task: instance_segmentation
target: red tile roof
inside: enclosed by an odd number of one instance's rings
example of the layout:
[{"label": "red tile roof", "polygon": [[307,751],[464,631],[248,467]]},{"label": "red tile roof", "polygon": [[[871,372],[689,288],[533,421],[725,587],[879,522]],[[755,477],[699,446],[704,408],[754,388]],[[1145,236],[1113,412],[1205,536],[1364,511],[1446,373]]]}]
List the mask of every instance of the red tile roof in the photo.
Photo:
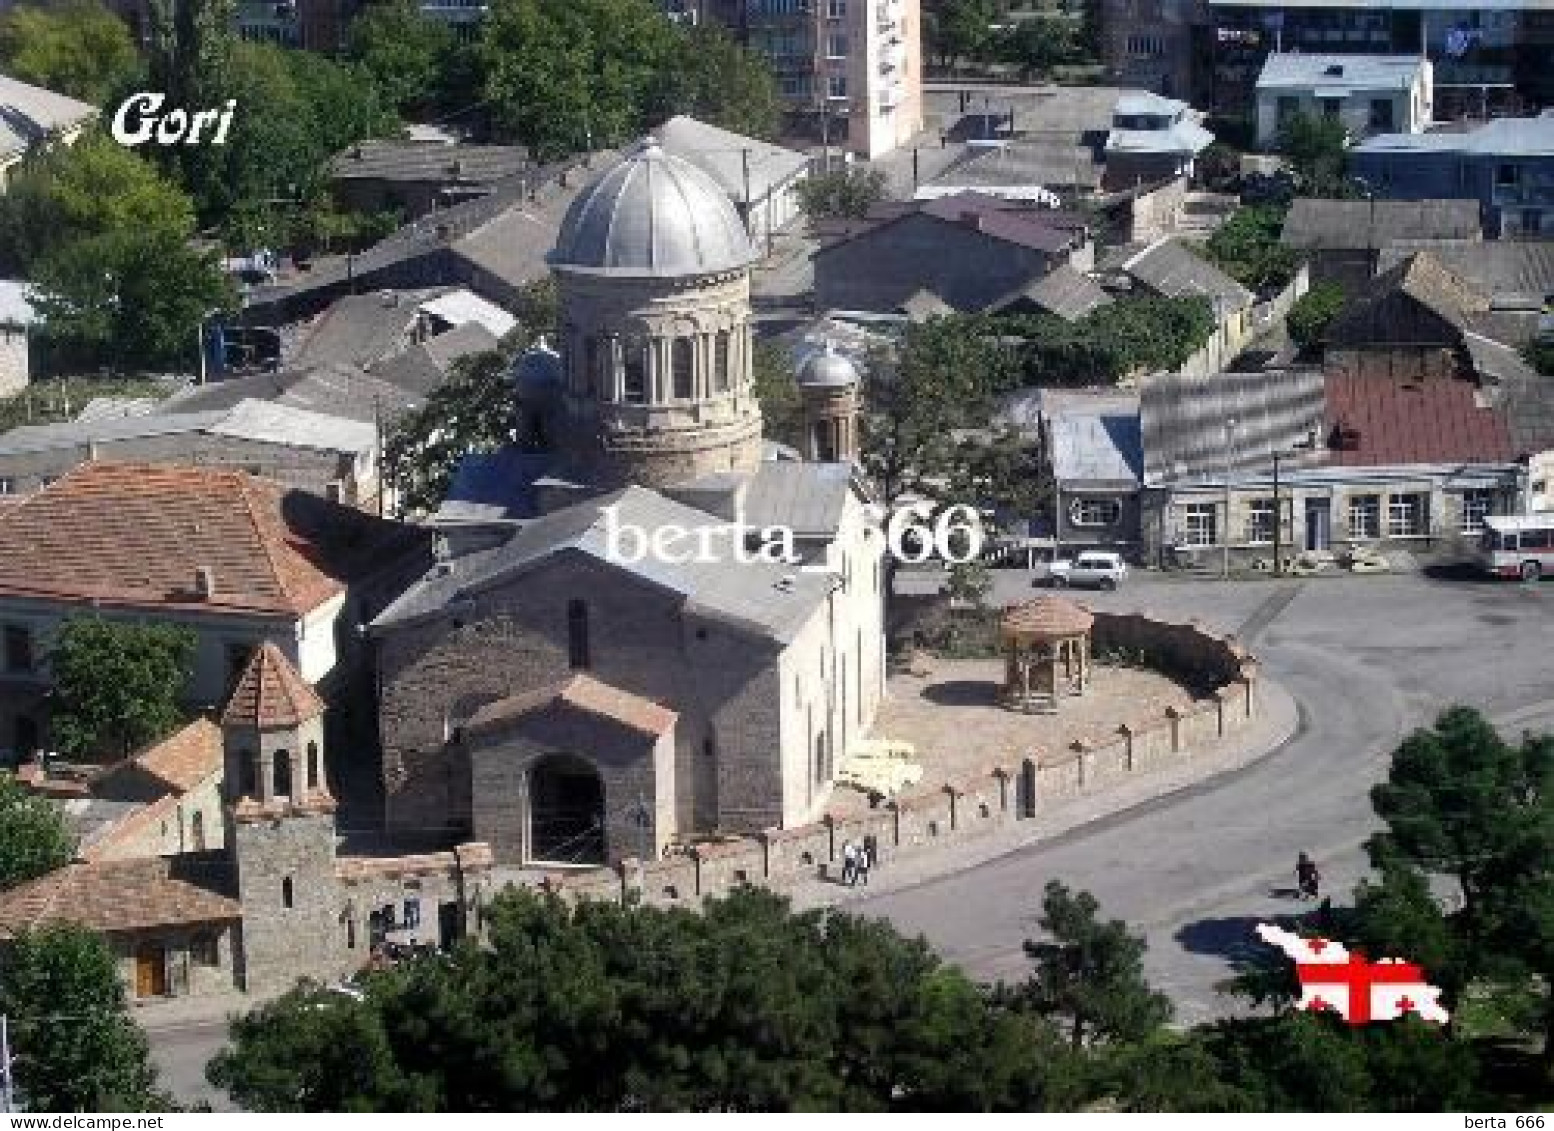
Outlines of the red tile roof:
[{"label": "red tile roof", "polygon": [[92,780],[93,792],[101,792],[116,776],[138,771],[165,785],[169,791],[180,793],[193,789],[222,766],[222,738],[220,728],[207,719],[198,719],[129,760],[107,768]]},{"label": "red tile roof", "polygon": [[103,933],[235,920],[242,917],[241,904],[233,897],[232,872],[221,852],[128,860],[73,863],[0,895],[0,936],[8,936],[49,923],[72,922]]},{"label": "red tile roof", "polygon": [[265,642],[254,654],[239,680],[222,718],[223,725],[271,729],[293,727],[319,716],[326,710],[324,703],[273,643]]},{"label": "red tile roof", "polygon": [[1338,465],[1363,466],[1508,462],[1515,456],[1507,422],[1498,411],[1478,406],[1475,386],[1467,381],[1439,378],[1413,381],[1363,376],[1330,374],[1325,377],[1328,421],[1334,429],[1358,431],[1358,446],[1352,449],[1332,449],[1331,461]]},{"label": "red tile roof", "polygon": [[577,674],[561,682],[533,691],[510,696],[486,705],[472,717],[469,727],[471,731],[499,729],[553,706],[566,706],[616,723],[645,735],[656,737],[670,729],[678,718],[677,713],[652,701],[602,682],[586,674]]},{"label": "red tile roof", "polygon": [[[188,607],[228,613],[308,613],[341,592],[351,567],[381,557],[388,539],[404,536],[401,528],[236,470],[92,461],[77,467],[52,485],[0,511],[0,594],[135,607]],[[214,587],[208,597],[197,592],[197,571],[208,569]]]}]

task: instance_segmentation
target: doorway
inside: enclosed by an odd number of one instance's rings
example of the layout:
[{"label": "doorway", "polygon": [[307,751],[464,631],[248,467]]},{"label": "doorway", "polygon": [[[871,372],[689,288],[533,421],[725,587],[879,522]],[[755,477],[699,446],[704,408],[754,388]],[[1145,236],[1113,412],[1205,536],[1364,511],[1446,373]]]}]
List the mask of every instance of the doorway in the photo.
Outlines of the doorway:
[{"label": "doorway", "polygon": [[1305,502],[1305,550],[1310,551],[1326,551],[1330,548],[1331,528],[1331,500],[1326,498],[1308,498]]},{"label": "doorway", "polygon": [[457,902],[440,902],[438,909],[438,947],[445,951],[451,949],[454,944],[462,935],[462,924],[461,905]]},{"label": "doorway", "polygon": [[168,992],[167,957],[165,947],[147,944],[137,949],[135,956],[135,989],[137,998],[145,998],[166,996]]},{"label": "doorway", "polygon": [[1028,819],[1036,816],[1037,771],[1034,761],[1026,758],[1022,764],[1018,780],[1017,793],[1017,816],[1021,819]]},{"label": "doorway", "polygon": [[589,763],[574,755],[550,755],[538,762],[529,774],[529,859],[538,862],[599,865],[605,863],[604,822],[604,793],[602,779]]}]

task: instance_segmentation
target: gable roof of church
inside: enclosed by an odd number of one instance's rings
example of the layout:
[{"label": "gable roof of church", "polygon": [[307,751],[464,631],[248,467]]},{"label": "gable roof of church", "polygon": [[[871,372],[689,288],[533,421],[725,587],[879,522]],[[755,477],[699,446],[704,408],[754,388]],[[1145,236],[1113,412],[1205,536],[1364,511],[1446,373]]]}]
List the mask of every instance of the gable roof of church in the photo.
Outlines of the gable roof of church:
[{"label": "gable roof of church", "polygon": [[[438,616],[450,607],[505,585],[565,553],[581,553],[626,576],[681,597],[686,611],[783,644],[792,639],[824,601],[831,587],[828,575],[760,560],[740,561],[736,556],[725,520],[644,487],[631,486],[543,516],[527,524],[503,545],[438,564],[373,622],[373,629],[382,630]],[[711,544],[714,560],[665,561],[644,553],[637,561],[613,552],[608,539],[606,511],[612,508],[617,530],[629,527],[651,532],[668,526],[684,532],[678,553],[695,555],[702,528],[714,528]]]},{"label": "gable roof of church", "polygon": [[273,643],[264,642],[249,661],[230,699],[222,718],[223,725],[270,729],[293,727],[319,716],[326,710],[324,703]]},{"label": "gable roof of church", "polygon": [[485,705],[470,720],[466,732],[472,735],[509,728],[548,709],[570,709],[595,718],[611,722],[642,735],[656,739],[673,727],[678,717],[676,712],[653,701],[608,684],[584,673],[577,673],[562,681],[531,691],[509,696]]}]

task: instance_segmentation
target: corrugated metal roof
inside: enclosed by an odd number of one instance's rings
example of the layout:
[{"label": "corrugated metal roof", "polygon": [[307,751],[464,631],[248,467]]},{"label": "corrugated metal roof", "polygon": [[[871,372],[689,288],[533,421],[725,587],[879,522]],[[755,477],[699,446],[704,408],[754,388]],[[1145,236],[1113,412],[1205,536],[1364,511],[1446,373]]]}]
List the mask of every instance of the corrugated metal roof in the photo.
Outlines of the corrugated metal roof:
[{"label": "corrugated metal roof", "polygon": [[1070,409],[1055,416],[1051,423],[1052,461],[1054,475],[1060,484],[1139,484],[1143,470],[1142,436],[1138,411],[1123,413]]},{"label": "corrugated metal roof", "polygon": [[1329,415],[1334,425],[1358,432],[1358,446],[1331,452],[1332,463],[1343,466],[1420,465],[1462,463],[1506,463],[1514,454],[1506,422],[1498,411],[1479,405],[1475,383],[1456,379],[1398,380],[1369,375],[1333,374],[1325,379]]},{"label": "corrugated metal roof", "polygon": [[1290,451],[1314,435],[1321,436],[1325,410],[1325,387],[1320,370],[1290,370],[1252,373],[1225,373],[1206,378],[1163,376],[1146,379],[1142,384],[1140,417],[1144,452],[1144,478],[1149,485],[1176,484],[1222,477],[1227,470],[1266,470],[1274,451]]},{"label": "corrugated metal roof", "polygon": [[1280,241],[1288,247],[1306,250],[1365,250],[1382,248],[1396,240],[1481,240],[1482,232],[1478,201],[1470,199],[1437,199],[1414,201],[1371,200],[1295,199],[1285,220]]},{"label": "corrugated metal roof", "polygon": [[334,157],[330,163],[330,175],[337,180],[371,179],[376,180],[457,184],[483,184],[512,177],[530,166],[528,151],[518,146],[451,144],[434,141],[373,140],[360,142]]},{"label": "corrugated metal roof", "polygon": [[1421,134],[1381,134],[1364,141],[1352,151],[1361,154],[1408,151],[1451,152],[1489,156],[1513,156],[1554,155],[1554,113],[1546,112],[1537,117],[1499,118],[1467,131],[1438,131]]},{"label": "corrugated metal roof", "polygon": [[0,75],[0,156],[9,156],[24,152],[53,134],[81,125],[96,116],[98,110],[89,104],[21,81],[6,75]]},{"label": "corrugated metal roof", "polygon": [[850,464],[770,461],[761,464],[750,481],[744,501],[745,522],[753,527],[779,526],[789,528],[801,535],[836,535],[847,499],[852,490],[852,468]]},{"label": "corrugated metal roof", "polygon": [[1195,254],[1179,241],[1167,238],[1156,242],[1127,260],[1122,267],[1125,272],[1157,292],[1168,297],[1182,297],[1194,295],[1227,300],[1237,308],[1250,306],[1254,300],[1253,293],[1226,274],[1213,264]]},{"label": "corrugated metal roof", "polygon": [[245,399],[228,408],[202,412],[99,417],[58,424],[20,427],[0,436],[0,455],[15,455],[129,440],[192,433],[227,436],[301,448],[356,453],[373,450],[377,439],[372,425],[265,401]]}]

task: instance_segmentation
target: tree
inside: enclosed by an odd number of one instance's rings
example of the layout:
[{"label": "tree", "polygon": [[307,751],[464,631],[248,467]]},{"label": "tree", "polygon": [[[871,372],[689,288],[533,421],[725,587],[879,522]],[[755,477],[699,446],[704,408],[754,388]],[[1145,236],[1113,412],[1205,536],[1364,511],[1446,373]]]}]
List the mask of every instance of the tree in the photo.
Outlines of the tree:
[{"label": "tree", "polygon": [[800,208],[809,220],[863,218],[885,197],[886,179],[882,170],[850,168],[811,175],[798,182],[796,188]]},{"label": "tree", "polygon": [[1544,376],[1554,376],[1554,339],[1545,339],[1541,338],[1535,340],[1527,345],[1524,350],[1524,356],[1534,369]]},{"label": "tree", "polygon": [[985,609],[994,582],[987,566],[979,560],[956,563],[950,567],[947,587],[949,596],[953,602],[979,610]]},{"label": "tree", "polygon": [[44,319],[47,337],[82,358],[109,362],[117,368],[176,369],[195,365],[196,330],[211,313],[234,309],[237,295],[212,254],[193,250],[184,240],[166,231],[139,232],[123,230],[73,242],[39,262],[33,273],[36,304]]},{"label": "tree", "polygon": [[931,29],[933,33],[931,50],[938,55],[942,67],[951,67],[957,58],[984,62],[993,44],[993,25],[997,19],[997,9],[992,0],[945,0],[937,12]]},{"label": "tree", "polygon": [[1051,1035],[1036,1018],[999,1007],[959,972],[941,965],[921,940],[906,940],[883,922],[815,911],[794,914],[784,897],[749,887],[692,912],[585,901],[576,905],[511,890],[490,905],[488,944],[461,946],[447,961],[423,961],[367,979],[360,1004],[299,991],[234,1024],[232,1047],[213,1063],[210,1076],[249,1110],[490,1111],[560,1110],[1029,1110],[1069,1096]]},{"label": "tree", "polygon": [[1281,235],[1287,210],[1269,204],[1239,208],[1206,242],[1205,250],[1209,258],[1249,289],[1264,293],[1277,291],[1290,284],[1300,265],[1300,256],[1295,250],[1282,244]]},{"label": "tree", "polygon": [[802,399],[797,383],[791,354],[784,348],[768,340],[756,340],[752,360],[754,391],[762,412],[764,436],[769,439],[795,446],[802,446]]},{"label": "tree", "polygon": [[15,7],[0,22],[0,65],[13,77],[100,106],[138,66],[137,52],[126,23],[95,0],[69,0],[61,5],[46,8],[28,5]]},{"label": "tree", "polygon": [[72,146],[52,148],[14,174],[5,194],[0,196],[0,263],[5,270],[27,276],[44,257],[76,241],[118,233],[165,233],[187,239],[194,232],[194,212],[189,198],[145,160],[99,133],[90,131]]},{"label": "tree", "polygon": [[87,617],[67,619],[58,629],[48,659],[54,679],[55,709],[50,726],[60,749],[77,756],[122,756],[171,732],[182,719],[178,701],[192,675],[197,640],[193,630],[173,625],[121,622]]},{"label": "tree", "polygon": [[101,936],[80,926],[61,924],[21,934],[8,944],[5,964],[0,967],[0,1014],[7,1016],[16,1084],[30,1112],[168,1110],[170,1100],[155,1090],[156,1078],[145,1036],[129,1015],[115,956]]},{"label": "tree", "polygon": [[8,774],[0,774],[0,890],[7,890],[44,875],[70,862],[74,855],[75,840],[58,805],[27,790]]},{"label": "tree", "polygon": [[366,7],[351,23],[349,34],[350,55],[377,84],[386,105],[401,113],[415,113],[436,103],[442,93],[444,68],[448,67],[455,45],[454,33],[446,23],[429,18],[413,0],[384,0]]},{"label": "tree", "polygon": [[1150,988],[1143,977],[1142,960],[1147,945],[1142,938],[1130,934],[1122,920],[1098,921],[1099,904],[1089,892],[1073,893],[1059,881],[1050,881],[1045,888],[1040,926],[1051,936],[1050,941],[1026,940],[1024,950],[1036,969],[1020,990],[1022,999],[1037,1015],[1065,1019],[1070,1042],[1075,1050],[1100,1042],[1138,1042],[1154,1033],[1169,1020],[1172,1011],[1168,998]]},{"label": "tree", "polygon": [[462,358],[455,362],[449,379],[431,391],[424,406],[391,425],[385,446],[384,464],[403,513],[433,512],[445,497],[459,463],[467,454],[492,451],[520,440],[509,370],[513,354],[523,347],[521,337],[500,350]]},{"label": "tree", "polygon": [[1002,39],[999,53],[1006,61],[1019,67],[1023,82],[1037,74],[1049,75],[1056,67],[1075,62],[1079,54],[1075,22],[1061,15],[1036,15],[1020,20]]},{"label": "tree", "polygon": [[948,472],[952,499],[976,506],[992,508],[999,524],[1050,516],[1054,495],[1054,487],[1048,467],[1039,445],[1030,441],[1013,427],[1004,426],[994,430],[991,436],[965,439],[955,445],[950,453]]},{"label": "tree", "polygon": [[1293,304],[1287,317],[1288,331],[1293,342],[1303,351],[1314,349],[1320,344],[1328,326],[1343,309],[1346,299],[1343,288],[1336,283],[1326,282],[1316,285]]},{"label": "tree", "polygon": [[1276,142],[1277,151],[1288,159],[1301,180],[1306,193],[1316,195],[1342,195],[1347,157],[1348,139],[1347,130],[1340,120],[1323,116],[1296,114],[1286,119],[1280,126]]},{"label": "tree", "polygon": [[782,108],[775,74],[765,58],[740,46],[722,27],[711,23],[700,23],[678,31],[671,62],[661,75],[662,90],[656,95],[648,116],[661,119],[684,113],[740,134],[765,140],[776,136],[781,126]]}]

